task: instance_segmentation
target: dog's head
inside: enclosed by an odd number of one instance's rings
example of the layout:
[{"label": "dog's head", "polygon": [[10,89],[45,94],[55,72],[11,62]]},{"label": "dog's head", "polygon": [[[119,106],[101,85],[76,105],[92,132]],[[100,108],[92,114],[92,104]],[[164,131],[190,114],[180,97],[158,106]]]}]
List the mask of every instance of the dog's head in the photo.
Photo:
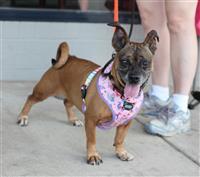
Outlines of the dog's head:
[{"label": "dog's head", "polygon": [[139,93],[140,89],[144,86],[150,75],[152,68],[152,60],[154,53],[155,55],[156,47],[156,42],[160,40],[159,39],[157,32],[154,30],[150,31],[147,35],[143,43],[137,43],[130,41],[126,32],[120,25],[113,25],[116,27],[112,40],[112,45],[115,49],[116,53],[112,70],[112,75],[114,79],[115,84],[120,85],[124,90],[124,96],[131,97],[136,97]]}]

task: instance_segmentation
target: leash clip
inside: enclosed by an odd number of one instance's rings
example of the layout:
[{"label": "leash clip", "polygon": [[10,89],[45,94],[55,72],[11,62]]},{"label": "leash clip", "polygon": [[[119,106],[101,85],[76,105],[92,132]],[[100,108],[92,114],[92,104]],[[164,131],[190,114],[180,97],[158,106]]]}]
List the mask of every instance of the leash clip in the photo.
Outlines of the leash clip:
[{"label": "leash clip", "polygon": [[113,53],[112,55],[112,59],[114,59],[116,55],[116,53]]},{"label": "leash clip", "polygon": [[82,106],[82,111],[85,112],[86,110],[86,104],[85,100],[87,93],[87,87],[84,83],[81,87],[81,93],[82,103],[83,101]]},{"label": "leash clip", "polygon": [[85,84],[81,86],[81,95],[82,99],[85,99],[87,94],[87,86]]}]

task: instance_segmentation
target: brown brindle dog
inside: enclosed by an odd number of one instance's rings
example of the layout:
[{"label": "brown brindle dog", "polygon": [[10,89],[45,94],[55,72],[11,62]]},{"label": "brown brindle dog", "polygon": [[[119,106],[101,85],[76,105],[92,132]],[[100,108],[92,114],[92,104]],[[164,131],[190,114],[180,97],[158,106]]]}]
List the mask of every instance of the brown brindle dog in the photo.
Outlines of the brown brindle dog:
[{"label": "brown brindle dog", "polygon": [[[51,96],[61,97],[64,98],[64,103],[67,113],[69,121],[75,125],[79,126],[83,123],[77,119],[72,109],[74,105],[82,112],[82,97],[80,89],[84,83],[89,73],[99,67],[98,65],[92,62],[69,55],[69,48],[67,43],[64,42],[58,47],[56,61],[53,62],[53,66],[43,75],[41,79],[34,88],[32,94],[28,96],[27,100],[19,116],[18,123],[22,126],[26,126],[28,123],[28,113],[33,105]],[[112,45],[116,52],[113,65],[110,74],[112,82],[117,90],[123,94],[127,84],[132,86],[128,88],[140,87],[141,90],[147,81],[151,72],[152,66],[152,58],[156,49],[156,42],[158,38],[157,32],[153,30],[148,34],[143,43],[138,43],[130,42],[124,29],[120,25],[115,24],[116,29],[112,41]],[[103,72],[99,71],[93,79],[88,87],[86,99],[86,112],[84,113],[85,119],[85,128],[87,140],[87,162],[92,165],[103,163],[102,160],[96,149],[96,126],[105,122],[111,121],[112,117],[112,112],[100,97],[96,87],[97,77]],[[119,159],[128,161],[133,159],[133,156],[126,151],[123,145],[124,140],[131,123],[131,121],[126,124],[118,126],[116,129],[116,133],[114,141],[115,150],[116,154]]]}]

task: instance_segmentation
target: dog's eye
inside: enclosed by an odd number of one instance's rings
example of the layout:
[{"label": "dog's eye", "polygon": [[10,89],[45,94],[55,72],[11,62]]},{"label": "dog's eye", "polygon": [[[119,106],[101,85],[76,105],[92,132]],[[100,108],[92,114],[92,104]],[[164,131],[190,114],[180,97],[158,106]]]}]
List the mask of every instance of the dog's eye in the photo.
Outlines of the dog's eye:
[{"label": "dog's eye", "polygon": [[147,69],[149,65],[149,61],[143,58],[142,60],[141,58],[140,64],[143,69]]},{"label": "dog's eye", "polygon": [[130,63],[129,60],[123,59],[124,60],[120,60],[121,65],[127,67],[128,67]]}]

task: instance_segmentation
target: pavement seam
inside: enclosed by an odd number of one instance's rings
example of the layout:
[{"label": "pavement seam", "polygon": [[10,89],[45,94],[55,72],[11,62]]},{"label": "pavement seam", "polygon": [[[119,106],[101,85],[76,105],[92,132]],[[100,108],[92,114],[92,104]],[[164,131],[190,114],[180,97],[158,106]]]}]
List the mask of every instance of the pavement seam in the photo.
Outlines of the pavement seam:
[{"label": "pavement seam", "polygon": [[194,159],[185,152],[180,149],[171,142],[166,139],[167,138],[161,137],[160,138],[162,139],[169,145],[177,151],[182,154],[194,163],[200,167],[200,163],[196,160]]},{"label": "pavement seam", "polygon": [[[180,149],[178,148],[180,147],[178,147],[171,142],[166,139],[166,138],[160,136],[156,136],[166,142],[167,144],[175,150],[180,153],[188,159],[194,163],[198,166],[200,167],[200,163],[196,160],[194,159],[189,155]],[[144,123],[137,118],[135,120],[139,123],[143,125],[146,124]]]}]

